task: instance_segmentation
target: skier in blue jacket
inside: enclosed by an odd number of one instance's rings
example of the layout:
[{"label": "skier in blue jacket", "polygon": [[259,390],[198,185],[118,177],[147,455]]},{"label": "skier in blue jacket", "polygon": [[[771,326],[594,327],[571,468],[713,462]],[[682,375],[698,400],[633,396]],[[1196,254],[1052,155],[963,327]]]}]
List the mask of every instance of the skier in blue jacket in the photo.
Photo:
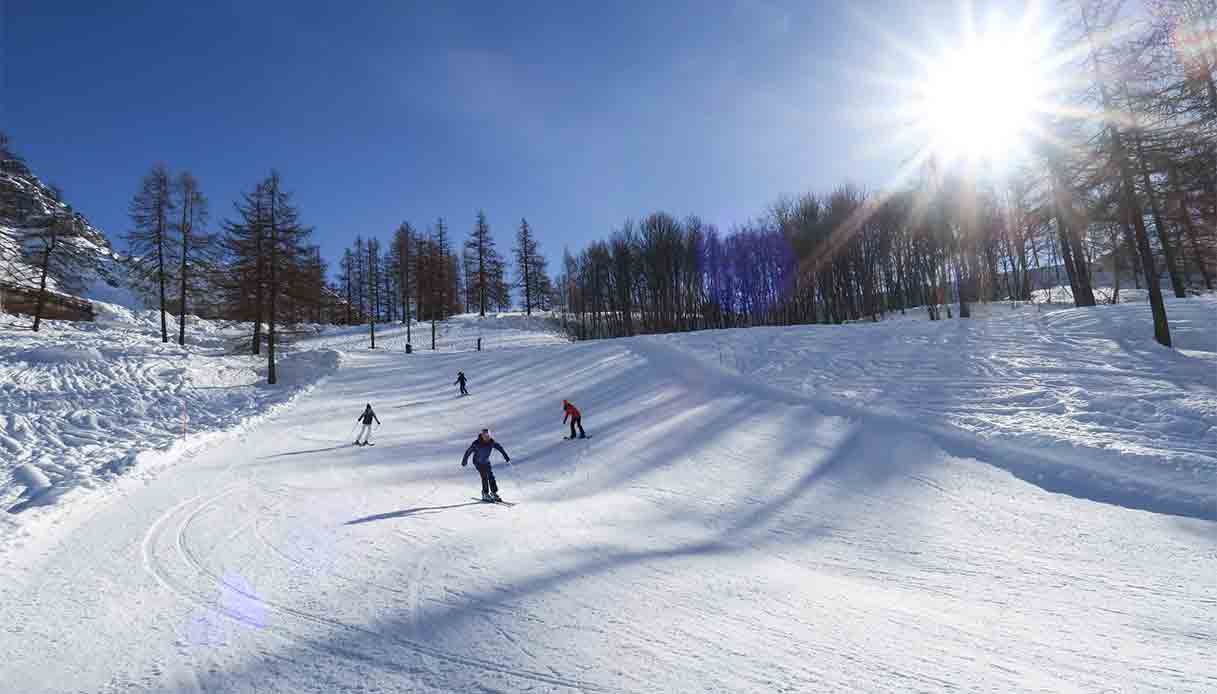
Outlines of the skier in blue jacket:
[{"label": "skier in blue jacket", "polygon": [[506,462],[510,462],[510,458],[502,446],[490,436],[488,429],[483,429],[464,454],[461,465],[466,466],[471,455],[474,459],[474,464],[481,477],[482,487],[482,500],[487,502],[496,501],[502,501],[498,494],[497,484],[490,463],[490,456],[493,450],[499,450]]}]

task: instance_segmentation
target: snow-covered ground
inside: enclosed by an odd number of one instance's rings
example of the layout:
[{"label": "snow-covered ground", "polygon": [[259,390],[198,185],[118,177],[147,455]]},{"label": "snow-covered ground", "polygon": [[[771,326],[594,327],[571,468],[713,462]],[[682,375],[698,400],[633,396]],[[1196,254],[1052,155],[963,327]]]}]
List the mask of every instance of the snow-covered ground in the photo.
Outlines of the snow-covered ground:
[{"label": "snow-covered ground", "polygon": [[[984,320],[724,331],[573,344],[518,324],[503,326],[496,349],[457,351],[489,323],[464,316],[448,325],[449,351],[368,350],[357,331],[331,331],[315,345],[344,351],[340,369],[285,407],[161,474],[111,484],[112,503],[58,509],[68,528],[0,550],[0,689],[24,692],[719,691],[1212,691],[1216,688],[1217,526],[1213,519],[1217,301],[1206,298],[1171,303],[1177,353],[1152,345],[1146,308],[1134,304],[1075,311],[1016,310]],[[487,425],[513,457],[495,466],[508,506],[479,504],[476,472],[458,465],[462,450]],[[384,423],[370,448],[351,447],[356,414],[371,401]],[[561,398],[581,407],[589,440],[562,441]],[[456,398],[456,370],[468,373],[471,398]]]},{"label": "snow-covered ground", "polygon": [[[548,314],[526,315],[522,312],[503,312],[480,317],[476,314],[459,314],[436,324],[435,352],[455,352],[476,351],[479,337],[484,351],[568,343],[568,339],[561,334],[559,324]],[[412,322],[409,330],[401,323],[378,324],[375,329],[377,349],[404,352],[408,341],[417,351],[431,351],[431,323]],[[366,325],[346,327],[327,326],[311,344],[342,350],[369,349],[371,344],[370,328]]]},{"label": "snow-covered ground", "polygon": [[1217,295],[1168,302],[1174,351],[1154,344],[1145,326],[1152,324],[1147,303],[1103,305],[1085,309],[1042,310],[1034,306],[991,305],[983,307],[987,320],[931,322],[924,320],[856,324],[843,329],[822,326],[716,331],[656,338],[755,382],[807,395],[828,411],[885,413],[922,432],[935,434],[937,443],[959,454],[978,455],[1048,489],[1160,512],[1217,519]]},{"label": "snow-covered ground", "polygon": [[[315,349],[286,354],[280,363],[280,387],[265,387],[265,358],[233,354],[233,341],[241,332],[241,328],[192,318],[188,325],[188,347],[161,343],[157,311],[135,311],[116,305],[97,303],[97,322],[46,321],[40,334],[29,331],[24,317],[0,316],[0,509],[16,512],[59,503],[82,491],[100,486],[126,470],[171,461],[199,447],[217,432],[254,425],[254,417],[286,402],[314,381],[338,368],[339,351]],[[14,532],[0,539],[0,545],[26,534]]]}]

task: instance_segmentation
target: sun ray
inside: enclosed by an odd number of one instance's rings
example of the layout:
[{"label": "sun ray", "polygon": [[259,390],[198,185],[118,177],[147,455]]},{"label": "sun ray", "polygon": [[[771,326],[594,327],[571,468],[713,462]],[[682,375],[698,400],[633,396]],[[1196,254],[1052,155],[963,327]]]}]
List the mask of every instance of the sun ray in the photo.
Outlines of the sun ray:
[{"label": "sun ray", "polygon": [[909,33],[920,38],[914,43],[878,24],[876,17],[854,9],[851,14],[875,36],[880,51],[900,64],[861,70],[852,67],[851,74],[891,96],[882,105],[849,113],[851,118],[883,137],[868,140],[867,151],[883,148],[905,153],[927,151],[942,168],[999,175],[1045,152],[1066,147],[1064,134],[1055,123],[1072,124],[1095,133],[1112,119],[1110,114],[1082,106],[1077,97],[1089,83],[1078,84],[1091,51],[1118,38],[1127,28],[1117,26],[1092,44],[1062,39],[1069,32],[1064,15],[1050,15],[1046,0],[1028,0],[1017,13],[985,12],[975,0],[959,0],[948,26],[924,26]]}]

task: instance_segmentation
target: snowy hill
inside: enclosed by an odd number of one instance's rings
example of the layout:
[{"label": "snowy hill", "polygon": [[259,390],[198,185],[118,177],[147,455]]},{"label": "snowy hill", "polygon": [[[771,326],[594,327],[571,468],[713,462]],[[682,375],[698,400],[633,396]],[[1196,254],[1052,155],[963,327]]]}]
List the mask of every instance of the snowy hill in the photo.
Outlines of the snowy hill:
[{"label": "snowy hill", "polygon": [[[479,337],[484,350],[494,350],[569,343],[569,339],[561,334],[559,325],[552,315],[539,313],[529,316],[521,312],[500,312],[481,317],[473,313],[453,316],[436,324],[436,350],[442,352],[476,351]],[[371,343],[369,325],[343,327],[325,326],[323,335],[316,340],[315,344],[337,349],[368,349]],[[377,348],[393,351],[404,351],[408,333],[406,327],[399,323],[376,325]],[[420,351],[431,351],[431,324],[413,322],[409,332],[409,338],[414,349]]]},{"label": "snowy hill", "polygon": [[27,262],[31,253],[37,251],[38,242],[32,238],[34,232],[55,215],[74,215],[80,223],[80,234],[63,242],[70,248],[58,252],[66,263],[48,278],[48,288],[63,293],[133,307],[138,305],[127,288],[128,270],[111,246],[105,235],[78,212],[74,211],[19,158],[0,159],[0,228],[0,284],[30,287],[37,287],[39,272]]},{"label": "snowy hill", "polygon": [[[254,424],[255,419],[338,367],[338,353],[324,348],[285,354],[280,360],[281,388],[265,388],[265,358],[233,353],[233,340],[248,333],[248,327],[192,318],[189,347],[161,343],[157,311],[135,311],[99,302],[96,322],[46,321],[40,334],[9,325],[13,317],[0,315],[0,462],[0,511],[22,512],[31,508],[55,504],[84,490],[100,487],[139,463],[141,473],[151,463],[171,461],[196,450],[217,432]],[[0,537],[0,546],[14,537]]]},{"label": "snowy hill", "polygon": [[989,306],[989,320],[930,322],[924,320],[855,325],[844,331],[814,327],[713,331],[657,338],[746,379],[808,396],[823,408],[846,415],[881,414],[912,430],[934,436],[939,444],[960,455],[978,455],[1047,489],[1154,511],[1217,519],[1217,296],[1169,302],[1175,351],[1146,343],[1144,326],[1152,320],[1146,303],[1041,311],[1033,307]]},{"label": "snowy hill", "polygon": [[[74,508],[33,509],[22,517],[59,520],[0,552],[0,680],[20,692],[704,691],[1213,691],[1217,538],[1215,299],[1204,297],[1169,304],[1181,351],[1160,349],[1149,337],[1147,308],[1136,304],[1042,313],[1030,309],[981,320],[721,331],[571,344],[508,317],[497,349],[457,351],[488,324],[463,316],[448,326],[449,350],[369,349],[355,330],[324,333],[314,344],[344,351],[341,368],[293,403],[164,473],[114,482],[114,503],[90,505],[85,523]],[[462,451],[487,426],[512,457],[494,467],[509,506],[481,505],[476,472],[459,466]],[[367,449],[351,446],[356,416],[370,401],[383,423]],[[561,399],[577,403],[592,439],[563,441]],[[472,397],[458,398],[452,377],[466,371]]]},{"label": "snowy hill", "polygon": [[[18,512],[62,502],[64,498],[101,486],[128,469],[173,461],[193,452],[219,432],[247,428],[258,418],[337,368],[339,351],[359,351],[369,346],[368,327],[315,326],[319,336],[286,347],[280,364],[282,389],[264,388],[265,358],[235,353],[234,342],[250,333],[247,325],[190,317],[190,344],[186,349],[160,341],[158,312],[150,310],[135,311],[97,301],[98,319],[93,324],[50,320],[39,335],[7,325],[9,319],[0,314],[0,430],[0,508]],[[566,342],[545,318],[506,313],[479,318],[475,315],[455,316],[440,326],[437,347],[446,352],[474,351],[480,336],[487,351]],[[380,350],[405,350],[404,326],[378,326]],[[429,326],[415,325],[413,329],[429,340]]]}]

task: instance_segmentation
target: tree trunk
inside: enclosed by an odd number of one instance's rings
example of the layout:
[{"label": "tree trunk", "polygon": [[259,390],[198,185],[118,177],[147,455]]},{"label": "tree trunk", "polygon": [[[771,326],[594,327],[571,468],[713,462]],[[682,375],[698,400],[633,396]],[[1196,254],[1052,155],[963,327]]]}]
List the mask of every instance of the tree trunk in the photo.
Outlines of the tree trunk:
[{"label": "tree trunk", "polygon": [[[164,199],[158,199],[157,226],[157,252],[160,311],[162,338],[163,343],[168,343],[167,328],[166,295],[166,281],[164,255],[165,233],[166,221]],[[160,193],[165,194],[164,188]]]},{"label": "tree trunk", "polygon": [[532,287],[530,273],[530,264],[527,247],[521,254],[521,258],[524,262],[523,263],[526,315],[531,317],[531,289]]},{"label": "tree trunk", "polygon": [[375,328],[376,318],[379,308],[379,288],[376,279],[376,261],[374,250],[376,246],[369,240],[368,246],[369,278],[369,293],[373,299],[373,305],[369,320],[371,349],[375,349]]},{"label": "tree trunk", "polygon": [[[1109,115],[1107,125],[1112,150],[1110,155],[1118,167],[1122,186],[1120,202],[1125,219],[1133,223],[1138,251],[1146,278],[1154,324],[1155,340],[1168,348],[1171,344],[1168,321],[1158,275],[1144,222],[1142,211],[1137,202],[1133,174],[1130,168],[1121,130],[1116,120]],[[1115,109],[1102,73],[1101,67],[1096,56],[1094,63],[1101,101],[1105,113],[1114,114]],[[1091,40],[1091,29],[1083,11],[1083,22],[1088,40]]]},{"label": "tree trunk", "polygon": [[[57,229],[53,228],[50,231],[50,236],[49,241],[45,245],[40,276],[40,281],[38,297],[36,303],[33,328],[34,333],[40,330],[41,318],[45,307],[46,295],[46,288],[50,264],[51,256],[57,244]],[[59,222],[51,222],[55,224]]]},{"label": "tree trunk", "polygon": [[956,266],[956,288],[959,305],[959,315],[961,319],[966,318],[970,318],[970,307],[964,293],[964,288],[963,284],[965,280],[963,260],[963,252],[961,248]]},{"label": "tree trunk", "polygon": [[1122,183],[1121,203],[1127,216],[1133,223],[1137,247],[1146,279],[1154,322],[1154,332],[1156,341],[1165,346],[1171,346],[1171,339],[1164,301],[1162,296],[1159,277],[1145,227],[1143,215],[1136,201],[1134,183],[1119,129],[1112,123],[1109,127],[1113,151],[1119,167]]},{"label": "tree trunk", "polygon": [[1163,251],[1175,296],[1180,299],[1186,297],[1186,287],[1175,254],[1174,245],[1171,241],[1159,207],[1149,175],[1148,167],[1139,133],[1134,133],[1133,137],[1137,150],[1141,177],[1154,222],[1156,233]]},{"label": "tree trunk", "polygon": [[261,354],[262,321],[264,317],[264,291],[265,253],[262,236],[264,231],[262,224],[262,211],[259,205],[254,209],[258,226],[255,236],[255,287],[254,328],[252,354],[257,355]]},{"label": "tree trunk", "polygon": [[189,247],[190,227],[190,209],[191,203],[189,190],[183,197],[183,213],[181,227],[182,240],[180,272],[179,297],[179,345],[184,346],[187,305],[187,273],[188,265],[187,260]]},{"label": "tree trunk", "polygon": [[1187,202],[1186,193],[1178,181],[1177,167],[1172,165],[1169,173],[1172,187],[1178,197],[1179,203],[1179,213],[1183,221],[1183,226],[1204,280],[1206,289],[1213,290],[1213,277],[1209,270],[1207,260],[1199,242],[1198,234],[1195,228]]},{"label": "tree trunk", "polygon": [[1090,281],[1089,267],[1074,222],[1073,205],[1069,199],[1060,171],[1054,168],[1052,184],[1053,204],[1058,228],[1058,237],[1062,252],[1062,257],[1071,286],[1075,307],[1088,307],[1096,305],[1092,287]]},{"label": "tree trunk", "polygon": [[270,230],[269,278],[268,325],[268,384],[275,385],[277,380],[275,357],[276,345],[276,298],[278,293],[277,278],[278,247],[277,230],[277,221],[275,215],[275,207],[278,191],[277,186],[272,186],[270,193],[270,212],[269,216]]}]

